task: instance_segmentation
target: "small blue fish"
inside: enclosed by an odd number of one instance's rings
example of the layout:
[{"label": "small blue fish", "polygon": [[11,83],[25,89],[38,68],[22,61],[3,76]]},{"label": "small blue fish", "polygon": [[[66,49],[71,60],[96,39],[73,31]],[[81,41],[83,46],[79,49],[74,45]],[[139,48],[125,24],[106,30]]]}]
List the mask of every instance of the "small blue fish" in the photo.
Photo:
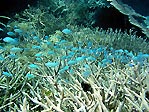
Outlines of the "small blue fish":
[{"label": "small blue fish", "polygon": [[27,73],[26,76],[26,78],[31,79],[35,77],[33,74]]},{"label": "small blue fish", "polygon": [[90,56],[86,59],[89,61],[96,61],[96,58],[95,58],[91,56]]},{"label": "small blue fish", "polygon": [[31,69],[38,69],[40,67],[38,65],[34,64],[30,64],[27,66]]},{"label": "small blue fish", "polygon": [[11,73],[5,72],[3,70],[2,74],[8,77],[12,77],[13,75]]},{"label": "small blue fish", "polygon": [[7,35],[11,36],[15,36],[15,33],[13,32],[7,32]]},{"label": "small blue fish", "polygon": [[48,62],[44,64],[48,67],[55,67],[59,65],[59,63],[57,62]]},{"label": "small blue fish", "polygon": [[62,32],[65,34],[71,34],[72,32],[72,31],[66,28],[67,29],[63,29]]},{"label": "small blue fish", "polygon": [[23,31],[20,29],[14,29],[14,32],[21,34]]},{"label": "small blue fish", "polygon": [[39,57],[37,57],[36,60],[40,62],[43,60]]},{"label": "small blue fish", "polygon": [[44,36],[45,41],[46,40],[49,39],[49,36]]},{"label": "small blue fish", "polygon": [[34,55],[37,57],[40,57],[44,55],[42,53],[38,53]]},{"label": "small blue fish", "polygon": [[40,38],[37,36],[33,36],[33,39],[37,41],[37,42],[41,42]]},{"label": "small blue fish", "polygon": [[16,53],[17,52],[21,52],[23,49],[22,48],[14,47],[10,49],[10,51]]},{"label": "small blue fish", "polygon": [[83,76],[86,78],[87,78],[91,75],[91,71],[90,71],[86,70],[88,71],[83,72]]},{"label": "small blue fish", "polygon": [[10,37],[6,37],[2,39],[4,40],[3,41],[7,43],[14,44],[18,43],[16,42],[18,41]]},{"label": "small blue fish", "polygon": [[78,62],[82,61],[86,58],[83,56],[79,57],[77,57],[76,60]]},{"label": "small blue fish", "polygon": [[75,60],[70,60],[69,62],[68,60],[68,65],[73,65],[77,63],[77,61]]},{"label": "small blue fish", "polygon": [[18,58],[17,55],[13,54],[11,54],[7,56],[10,57],[8,58],[14,59]]},{"label": "small blue fish", "polygon": [[34,49],[41,50],[43,48],[41,46],[33,45],[32,48]]},{"label": "small blue fish", "polygon": [[48,51],[48,55],[52,55],[56,53],[53,51]]}]

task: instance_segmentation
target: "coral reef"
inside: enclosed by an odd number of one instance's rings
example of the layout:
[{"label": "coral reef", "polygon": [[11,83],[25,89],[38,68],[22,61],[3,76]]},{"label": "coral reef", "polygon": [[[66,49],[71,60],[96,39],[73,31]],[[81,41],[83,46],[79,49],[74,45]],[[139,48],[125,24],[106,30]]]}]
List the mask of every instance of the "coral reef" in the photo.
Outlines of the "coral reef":
[{"label": "coral reef", "polygon": [[[0,49],[0,111],[5,112],[50,112],[131,112],[135,111],[144,112],[149,112],[149,106],[149,43],[138,36],[130,29],[128,34],[118,29],[114,30],[110,28],[106,30],[90,27],[93,21],[93,17],[91,9],[95,9],[100,6],[104,6],[108,7],[109,3],[104,0],[61,0],[56,1],[52,0],[45,2],[47,0],[39,0],[38,8],[36,7],[30,7],[21,13],[18,14],[14,17],[15,21],[10,21],[1,32],[7,33],[1,38]],[[84,3],[88,3],[86,7]],[[80,6],[83,5],[83,10]]]},{"label": "coral reef", "polygon": [[[7,37],[3,39],[6,43],[1,45],[1,54],[0,59],[1,69],[1,78],[0,82],[1,86],[1,97],[1,102],[2,106],[0,108],[4,111],[11,111],[9,110],[18,111],[57,111],[61,112],[82,111],[105,111],[103,112],[112,111],[127,111],[140,110],[138,111],[148,110],[148,98],[145,96],[148,91],[148,64],[149,54],[145,54],[141,53],[144,49],[144,53],[148,51],[149,49],[145,49],[143,48],[149,45],[144,41],[132,35],[125,34],[118,32],[114,32],[111,30],[107,31],[97,30],[94,31],[88,28],[81,28],[70,26],[68,24],[68,28],[62,31],[58,31],[46,38],[40,38],[37,36],[31,36],[25,37],[29,32],[23,32],[19,34],[15,34],[25,39],[15,40]],[[136,47],[123,41],[128,40],[129,43],[132,41],[134,45],[138,45],[141,41],[145,44],[140,44],[141,46],[137,49],[140,53],[137,54],[136,51],[129,51],[124,48],[128,48],[132,49]],[[115,45],[117,43],[126,43],[126,46],[125,44]],[[118,46],[123,49],[117,49]]]}]

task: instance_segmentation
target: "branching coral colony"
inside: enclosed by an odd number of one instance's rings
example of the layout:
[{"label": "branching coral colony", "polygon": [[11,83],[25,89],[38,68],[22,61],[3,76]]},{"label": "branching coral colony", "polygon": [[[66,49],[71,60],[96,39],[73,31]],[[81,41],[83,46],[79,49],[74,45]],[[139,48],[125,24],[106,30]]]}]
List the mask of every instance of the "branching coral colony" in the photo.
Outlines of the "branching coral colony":
[{"label": "branching coral colony", "polygon": [[[4,97],[0,97],[0,109],[3,111],[18,111],[22,112],[31,111],[38,111],[47,112],[51,111],[66,112],[102,112],[114,111],[118,112],[135,111],[149,111],[149,107],[148,105],[149,101],[148,97],[149,87],[148,79],[149,81],[149,54],[144,54],[149,50],[147,49],[143,51],[144,47],[149,48],[149,45],[141,39],[134,39],[135,35],[130,35],[118,32],[108,31],[107,32],[100,30],[93,31],[88,28],[79,28],[68,25],[66,29],[56,31],[55,34],[42,38],[35,35],[32,35],[16,26],[10,31],[7,32],[8,36],[3,39],[4,43],[1,43],[0,50],[0,71],[1,75],[0,82],[0,95]],[[115,49],[111,42],[115,40],[116,41],[118,37],[126,37],[131,40],[132,44],[136,45],[138,49],[143,52],[136,53],[135,50],[131,51],[124,49]],[[124,48],[131,47],[127,44],[124,44]],[[134,43],[141,43],[139,46]],[[123,42],[123,40],[119,42]]]},{"label": "branching coral colony", "polygon": [[[62,24],[64,21],[60,18],[56,18],[53,16],[46,20],[47,12],[43,12],[38,8],[37,13],[31,14],[33,13],[26,12],[31,20],[21,20],[13,22],[7,28],[7,36],[2,39],[3,43],[0,43],[0,111],[9,112],[53,112],[130,112],[134,111],[145,112],[149,112],[149,82],[148,84],[149,76],[149,44],[142,39],[133,34],[130,29],[130,34],[124,33],[120,31],[114,31],[110,29],[106,31],[81,27],[80,26],[70,25]],[[54,20],[54,22],[49,21],[47,20]],[[38,21],[37,19],[33,17],[38,17]]]}]

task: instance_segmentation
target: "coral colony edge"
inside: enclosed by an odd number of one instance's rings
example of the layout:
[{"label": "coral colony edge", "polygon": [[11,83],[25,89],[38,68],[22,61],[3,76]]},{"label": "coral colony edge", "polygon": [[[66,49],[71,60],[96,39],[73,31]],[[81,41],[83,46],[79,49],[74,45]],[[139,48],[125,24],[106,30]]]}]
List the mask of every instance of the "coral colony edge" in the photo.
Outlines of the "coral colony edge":
[{"label": "coral colony edge", "polygon": [[[0,18],[7,20],[7,23],[0,21],[0,103],[0,112],[149,112],[149,41],[148,43],[149,33],[148,27],[149,16],[143,15],[143,13],[139,13],[134,8],[123,3],[123,0],[120,2],[116,0],[39,0],[36,4],[29,6],[21,12],[16,12],[12,17],[4,16],[0,16]],[[116,10],[129,20],[131,25],[132,23],[136,29],[140,29],[142,36],[137,35],[137,30],[127,27],[119,28],[107,25],[100,27],[97,26],[97,12],[101,12],[103,8],[107,10]],[[135,12],[130,16],[129,11]],[[112,21],[109,17],[107,22]],[[107,26],[107,29],[103,29]],[[98,22],[101,26],[100,21]]]}]

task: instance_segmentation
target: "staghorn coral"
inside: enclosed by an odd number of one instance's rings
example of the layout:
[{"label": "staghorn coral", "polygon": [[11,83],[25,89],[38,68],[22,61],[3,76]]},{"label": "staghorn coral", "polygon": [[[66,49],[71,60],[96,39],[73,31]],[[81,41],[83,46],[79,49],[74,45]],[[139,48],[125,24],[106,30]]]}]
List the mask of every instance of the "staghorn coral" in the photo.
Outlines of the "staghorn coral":
[{"label": "staghorn coral", "polygon": [[[72,32],[70,34],[66,34],[59,30],[47,38],[42,38],[37,36],[33,36],[28,32],[24,32],[20,34],[20,37],[25,39],[16,40],[18,44],[5,43],[5,45],[1,46],[0,74],[1,78],[0,81],[1,97],[1,105],[0,109],[4,111],[43,111],[41,112],[52,111],[69,112],[76,111],[101,111],[105,112],[110,111],[133,111],[134,109],[140,111],[144,110],[148,112],[148,100],[146,96],[148,89],[148,64],[149,54],[145,54],[149,50],[143,48],[149,44],[139,38],[135,39],[135,35],[130,34],[130,35],[119,32],[113,32],[112,30],[104,31],[92,30],[88,28],[69,26],[66,27]],[[49,38],[53,36],[60,36],[59,41],[54,41]],[[136,47],[130,48],[133,45],[127,44],[127,40],[129,43],[132,41]],[[139,53],[134,50],[138,48],[138,49],[144,53]],[[114,41],[119,42],[119,45],[115,45]],[[132,51],[128,51],[124,48],[128,48]],[[123,38],[117,38],[120,37],[125,37],[125,42]],[[141,40],[143,43],[139,44]]]},{"label": "staghorn coral", "polygon": [[[71,11],[63,10],[68,8],[67,5],[60,1],[56,3],[52,1],[48,1],[54,4],[53,7],[49,6],[52,12],[58,12],[55,14],[49,13],[46,8],[42,11],[42,4],[38,10],[31,7],[17,17],[19,21],[11,22],[6,32],[7,36],[3,38],[3,43],[0,43],[0,96],[4,96],[0,98],[0,111],[39,112],[90,112],[106,112],[114,111],[118,112],[141,111],[149,111],[148,107],[149,103],[148,94],[149,90],[149,86],[148,82],[149,78],[149,44],[144,40],[138,37],[130,30],[129,34],[123,33],[119,30],[108,29],[107,31],[98,28],[92,29],[81,26],[71,25],[69,24],[71,17],[68,12],[67,18],[69,16],[68,21],[63,22],[66,18],[63,19],[61,11],[67,12]],[[76,10],[72,9],[77,16]],[[61,15],[61,17],[57,16]]]}]

